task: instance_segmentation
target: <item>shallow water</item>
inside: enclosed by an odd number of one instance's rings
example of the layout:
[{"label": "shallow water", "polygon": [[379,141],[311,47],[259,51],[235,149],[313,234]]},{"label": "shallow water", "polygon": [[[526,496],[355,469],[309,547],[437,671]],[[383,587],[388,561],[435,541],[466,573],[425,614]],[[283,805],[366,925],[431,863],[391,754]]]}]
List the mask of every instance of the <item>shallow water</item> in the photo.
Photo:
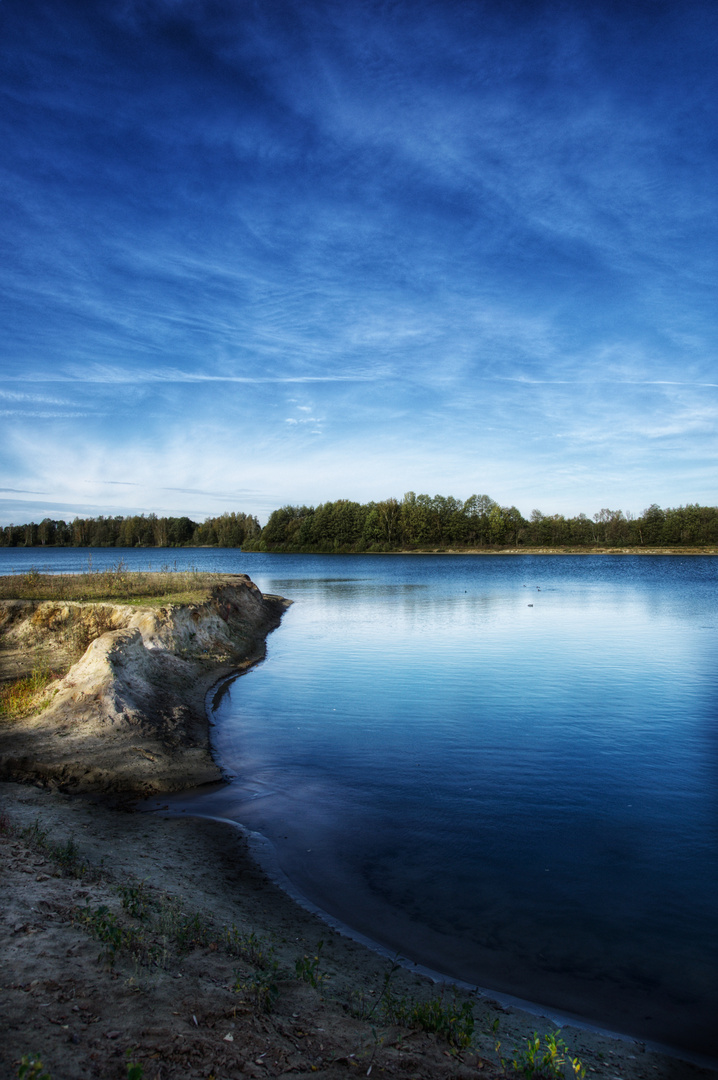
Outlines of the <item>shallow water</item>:
[{"label": "shallow water", "polygon": [[[296,601],[269,642],[268,660],[217,695],[214,736],[219,759],[237,775],[230,788],[202,799],[207,811],[234,817],[273,841],[282,870],[305,895],[341,920],[385,945],[446,974],[577,1014],[619,1030],[705,1053],[718,1053],[715,1018],[718,1014],[718,683],[716,669],[718,560],[708,557],[598,556],[291,557],[203,551],[176,554],[201,568],[246,571],[264,591],[283,594]],[[163,553],[119,552],[134,557],[159,564]]]}]

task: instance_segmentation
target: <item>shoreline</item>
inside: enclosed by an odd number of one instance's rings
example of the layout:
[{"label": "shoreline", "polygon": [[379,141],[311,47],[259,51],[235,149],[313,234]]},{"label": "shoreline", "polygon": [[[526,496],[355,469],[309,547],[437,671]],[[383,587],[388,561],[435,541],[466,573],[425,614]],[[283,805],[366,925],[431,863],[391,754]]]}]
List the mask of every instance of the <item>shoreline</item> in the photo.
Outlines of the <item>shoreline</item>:
[{"label": "shoreline", "polygon": [[[39,1053],[52,1080],[122,1080],[126,1059],[143,1064],[145,1080],[156,1080],[160,1063],[162,1080],[205,1080],[208,1075],[278,1076],[286,1072],[335,1080],[374,1071],[426,1080],[475,1080],[477,1069],[492,1080],[517,1074],[500,1066],[538,1032],[541,1038],[558,1026],[552,1010],[527,1011],[504,995],[469,993],[475,1020],[472,1049],[453,1050],[439,1036],[385,1019],[377,1009],[388,976],[395,994],[410,1001],[450,1000],[454,991],[443,989],[413,965],[392,972],[391,959],[333,929],[269,878],[238,825],[159,810],[125,812],[105,796],[71,795],[34,786],[0,782],[0,853],[5,871],[0,880],[0,957],[4,978],[0,992],[6,1023],[0,1063],[13,1076],[22,1053]],[[100,943],[78,924],[76,912],[107,910],[138,933],[146,932],[147,922],[129,918],[118,899],[121,888],[138,890],[141,884],[153,905],[171,897],[214,929],[210,936],[180,953],[165,944],[161,963],[139,964],[121,948],[109,963]],[[717,1080],[717,1066],[658,1051],[644,1042],[569,1023],[561,1025],[561,1038],[586,1067],[589,1080]],[[239,968],[248,987],[253,979],[252,968],[224,953],[222,927],[231,927],[272,949],[279,965],[278,996],[269,1013],[257,1009],[249,997],[232,989]],[[64,853],[71,839],[86,871],[75,876],[23,842],[23,832],[46,831]],[[296,959],[318,956],[321,982],[315,987],[294,973]]]},{"label": "shoreline", "polygon": [[[627,1032],[622,1032],[581,1015],[543,1003],[525,999],[514,994],[453,977],[387,947],[328,912],[306,896],[281,868],[275,846],[267,836],[249,829],[240,822],[220,816],[190,812],[186,817],[224,824],[238,831],[246,840],[249,853],[270,883],[284,892],[292,902],[319,919],[334,932],[375,954],[386,962],[399,964],[408,974],[418,975],[434,984],[448,988],[455,987],[477,997],[481,1001],[498,1003],[502,1008],[513,1010],[528,1021],[546,1020],[556,1029],[568,1028],[622,1043],[628,1048],[638,1045],[660,1056],[718,1072],[718,1058],[694,1052]],[[170,812],[170,816],[182,819],[184,811]]]},{"label": "shoreline", "polygon": [[397,549],[378,551],[306,551],[271,551],[242,550],[242,554],[276,557],[370,557],[393,556],[486,556],[564,556],[568,555],[595,556],[615,555],[626,556],[662,556],[679,557],[718,556],[718,547],[710,546],[686,548],[678,547],[592,547],[567,545],[560,547],[452,548]]},{"label": "shoreline", "polygon": [[[368,1015],[374,1017],[391,954],[327,917],[310,900],[304,905],[251,849],[268,839],[249,841],[239,824],[180,814],[125,812],[141,795],[183,791],[197,774],[192,752],[199,744],[183,741],[191,728],[173,728],[160,763],[132,755],[133,780],[120,768],[111,784],[106,770],[87,778],[82,758],[74,771],[67,771],[68,754],[77,765],[78,741],[86,738],[85,757],[96,754],[97,740],[111,741],[127,711],[127,700],[95,731],[82,708],[87,697],[98,710],[97,684],[83,697],[75,675],[60,717],[32,719],[24,728],[29,754],[38,732],[44,737],[34,763],[8,769],[0,781],[0,841],[5,839],[0,958],[9,984],[0,989],[11,1018],[7,1051],[14,1070],[22,1053],[41,1048],[53,1080],[96,1076],[101,1061],[105,1078],[124,1076],[124,1058],[114,1061],[115,1048],[136,1052],[139,1060],[173,1062],[177,1039],[195,1038],[202,1023],[207,1027],[196,1047],[206,1066],[233,1052],[233,1066],[253,1075],[343,1076],[356,1059],[390,1072],[407,1068],[406,1043],[412,1042],[411,1076],[431,1080],[443,1076],[506,1075],[499,1067],[493,1025],[498,1022],[505,1053],[554,1028],[559,1012],[485,989],[471,996],[479,1030],[473,1054],[457,1055],[434,1037],[384,1022],[386,1049],[371,1040],[372,1023],[357,1020],[352,1011],[356,993],[373,1002]],[[170,969],[133,971],[132,963],[112,965],[110,973],[98,970],[97,947],[75,923],[79,903],[102,905],[124,917],[117,900],[118,882],[143,882],[158,893],[172,892],[226,925],[238,924],[272,942],[290,974],[297,949],[309,957],[325,941],[330,994],[283,976],[281,994],[288,1002],[275,1021],[261,1015],[262,1034],[277,1055],[277,1070],[270,1070],[254,1034],[258,1013],[242,1000],[242,1039],[225,1047],[226,1035],[215,1037],[218,1009],[225,1028],[237,1022],[237,994],[228,988],[227,958],[210,942],[197,961],[173,956]],[[209,701],[227,681],[263,658],[257,635],[281,617],[278,598],[263,598],[247,578],[239,592],[256,616],[253,652],[228,658],[167,664],[167,642],[183,641],[177,618],[109,632],[92,643],[86,653],[106,663],[115,642],[122,644],[111,666],[121,680],[131,677],[133,665],[145,663],[144,644],[164,635],[164,659],[146,687],[159,724],[167,708],[155,699],[173,671],[178,694],[201,704],[206,757],[211,755]],[[562,1030],[571,1049],[599,1080],[624,1080],[718,1078],[718,1062],[671,1049],[669,1053],[632,1036],[616,1035],[569,1016]],[[76,883],[23,840],[20,831],[39,821],[91,864],[103,868]],[[106,998],[105,1041],[95,1039],[90,1025],[80,1028],[62,999],[75,1001],[90,984]],[[295,1016],[318,1033],[332,1030],[334,1060],[319,1052],[299,1056],[293,1065],[285,1039]],[[394,977],[399,992],[425,1000],[435,994],[435,973],[411,963]],[[181,1054],[163,1077],[205,1077],[209,1073],[189,1071]],[[58,1001],[49,1025],[38,1027],[38,1010],[51,999]],[[133,739],[148,747],[146,727],[130,724]],[[216,612],[207,612],[191,626],[205,625],[217,629]],[[224,780],[221,764],[212,755],[210,780]],[[123,765],[127,747],[121,741],[114,761]],[[166,759],[179,764],[167,784]],[[105,701],[117,690],[117,681],[102,690]],[[187,979],[183,986],[181,1007],[175,979]],[[146,1013],[158,1014],[156,1024],[148,1026]],[[233,621],[220,598],[225,623]],[[136,1017],[124,1026],[124,1010]],[[63,735],[71,723],[75,737]]]},{"label": "shoreline", "polygon": [[[223,816],[220,808],[207,807],[203,813],[201,806],[203,799],[212,799],[209,790],[197,790],[172,794],[162,807],[157,799],[145,800],[146,812],[166,812],[175,819],[195,818],[223,823],[239,831],[248,841],[249,851],[268,880],[282,890],[294,903],[319,918],[332,930],[375,953],[386,961],[394,959],[407,970],[445,987],[456,986],[478,995],[480,999],[492,1000],[524,1014],[526,1024],[540,1017],[559,1027],[567,1027],[620,1042],[626,1046],[639,1045],[668,1059],[685,1062],[718,1073],[718,1057],[694,1051],[626,1030],[622,1031],[610,1026],[610,1021],[596,1021],[588,1015],[527,998],[452,976],[436,968],[410,958],[377,940],[369,933],[354,928],[351,922],[331,913],[306,895],[281,867],[278,852],[271,839],[263,834],[252,830],[235,818]],[[233,680],[234,676],[220,676],[206,696],[206,708],[209,719],[213,714],[213,701],[224,685]],[[213,750],[213,755],[222,769],[222,763]],[[158,804],[149,810],[153,801]]]}]

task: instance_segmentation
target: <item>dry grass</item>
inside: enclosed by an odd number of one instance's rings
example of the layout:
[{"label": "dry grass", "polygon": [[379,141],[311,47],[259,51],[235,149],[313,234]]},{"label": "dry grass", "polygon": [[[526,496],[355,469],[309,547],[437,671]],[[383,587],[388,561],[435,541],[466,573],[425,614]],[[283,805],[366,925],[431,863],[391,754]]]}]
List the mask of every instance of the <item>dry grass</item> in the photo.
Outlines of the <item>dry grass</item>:
[{"label": "dry grass", "polygon": [[146,572],[130,570],[120,559],[116,566],[108,569],[95,571],[90,567],[87,572],[78,574],[44,574],[34,567],[23,575],[0,576],[0,600],[12,600],[110,602],[154,606],[170,603],[201,603],[208,599],[214,587],[227,579],[227,575],[206,573],[195,570],[175,571],[168,568]]},{"label": "dry grass", "polygon": [[42,665],[37,665],[29,675],[9,682],[0,686],[0,719],[13,719],[37,710],[35,703],[37,697],[59,673],[52,671],[49,667]]}]

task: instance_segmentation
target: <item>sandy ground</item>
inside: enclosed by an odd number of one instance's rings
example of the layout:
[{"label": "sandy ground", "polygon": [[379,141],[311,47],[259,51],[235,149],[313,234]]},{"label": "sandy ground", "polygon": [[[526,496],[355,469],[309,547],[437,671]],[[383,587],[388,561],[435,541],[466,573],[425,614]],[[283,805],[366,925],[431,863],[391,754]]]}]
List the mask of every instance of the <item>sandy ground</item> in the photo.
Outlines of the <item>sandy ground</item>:
[{"label": "sandy ground", "polygon": [[[324,1077],[395,1075],[418,1079],[504,1075],[497,1058],[506,1057],[510,1076],[512,1052],[536,1029],[542,1035],[553,1027],[548,1021],[476,996],[470,999],[475,1020],[472,1049],[457,1050],[439,1035],[392,1023],[383,1016],[382,989],[391,966],[386,959],[334,932],[268,881],[248,855],[245,839],[236,829],[215,822],[114,808],[99,799],[13,783],[0,783],[0,1077],[15,1077],[23,1055],[39,1055],[52,1080],[127,1078],[129,1064],[140,1064],[145,1080],[294,1075]],[[589,1079],[715,1078],[718,1073],[647,1050],[643,1045],[566,1027],[561,1033],[572,1054],[581,1057]],[[424,978],[403,969],[394,973],[389,984],[392,994],[418,1000],[438,997],[440,990]],[[270,987],[271,1012],[263,1009],[261,986]]]}]

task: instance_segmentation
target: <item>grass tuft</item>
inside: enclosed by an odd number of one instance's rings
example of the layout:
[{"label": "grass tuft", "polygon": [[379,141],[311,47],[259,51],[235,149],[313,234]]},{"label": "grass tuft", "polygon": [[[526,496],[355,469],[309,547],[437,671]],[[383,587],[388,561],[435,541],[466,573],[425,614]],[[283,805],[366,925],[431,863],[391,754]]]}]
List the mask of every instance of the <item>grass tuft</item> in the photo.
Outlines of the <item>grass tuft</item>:
[{"label": "grass tuft", "polygon": [[[22,716],[37,709],[36,700],[40,693],[45,690],[49,683],[59,676],[47,666],[40,664],[35,667],[30,675],[8,682],[0,687],[0,718],[10,719]],[[45,707],[50,702],[44,702],[41,707]]]}]

